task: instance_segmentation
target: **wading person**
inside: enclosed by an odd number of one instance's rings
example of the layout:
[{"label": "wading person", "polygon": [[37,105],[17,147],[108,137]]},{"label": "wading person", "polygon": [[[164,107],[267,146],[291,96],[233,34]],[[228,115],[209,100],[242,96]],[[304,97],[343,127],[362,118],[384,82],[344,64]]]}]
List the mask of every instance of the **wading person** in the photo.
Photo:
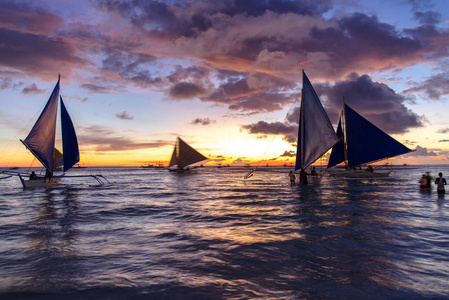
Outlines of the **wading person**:
[{"label": "wading person", "polygon": [[305,169],[301,169],[300,174],[300,183],[305,184],[309,183],[307,181],[307,171],[306,173]]},{"label": "wading person", "polygon": [[289,175],[291,185],[295,185],[295,180],[296,178],[295,174],[291,171],[290,170]]},{"label": "wading person", "polygon": [[440,172],[438,175],[440,176],[435,180],[435,184],[437,184],[437,192],[440,194],[444,194],[445,192],[445,187],[443,186],[447,185],[446,179],[441,176],[444,175]]}]

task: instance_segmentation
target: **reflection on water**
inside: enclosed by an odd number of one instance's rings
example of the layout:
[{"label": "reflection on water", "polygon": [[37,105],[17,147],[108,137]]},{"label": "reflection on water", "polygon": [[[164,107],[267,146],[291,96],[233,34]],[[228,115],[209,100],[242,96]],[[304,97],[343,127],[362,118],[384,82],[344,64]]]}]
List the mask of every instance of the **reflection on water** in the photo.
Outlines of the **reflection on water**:
[{"label": "reflection on water", "polygon": [[76,250],[73,245],[76,241],[78,233],[74,225],[76,221],[78,205],[78,195],[76,190],[68,187],[60,189],[47,189],[42,192],[42,196],[35,199],[35,203],[36,215],[30,219],[28,226],[31,230],[28,236],[30,243],[30,253],[32,257],[30,261],[29,273],[30,281],[30,286],[37,287],[44,291],[51,290],[56,291],[66,289],[72,286],[74,280],[80,276],[80,271],[78,267]]},{"label": "reflection on water", "polygon": [[185,299],[272,298],[313,299],[320,298],[359,299],[443,297],[449,293],[447,278],[449,274],[449,217],[444,197],[439,197],[434,190],[426,192],[419,190],[417,180],[424,170],[397,172],[388,180],[347,181],[325,177],[319,185],[290,186],[287,171],[255,173],[251,180],[241,180],[248,170],[231,168],[213,169],[203,168],[189,174],[170,173],[162,170],[110,169],[102,173],[116,184],[99,188],[72,186],[41,191],[10,193],[8,200],[0,204],[0,232],[5,241],[0,247],[0,292],[8,296],[17,296],[24,291],[77,297],[98,298],[170,298]]}]

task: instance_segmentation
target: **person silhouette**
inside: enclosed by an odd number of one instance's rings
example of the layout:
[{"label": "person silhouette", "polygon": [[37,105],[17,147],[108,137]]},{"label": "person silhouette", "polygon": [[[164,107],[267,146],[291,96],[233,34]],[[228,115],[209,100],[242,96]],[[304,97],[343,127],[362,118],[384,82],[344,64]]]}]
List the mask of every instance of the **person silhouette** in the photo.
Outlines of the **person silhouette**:
[{"label": "person silhouette", "polygon": [[444,175],[440,172],[438,175],[440,176],[435,180],[435,184],[437,184],[437,190],[438,194],[444,194],[445,192],[445,187],[443,186],[447,185],[446,179],[441,176]]}]

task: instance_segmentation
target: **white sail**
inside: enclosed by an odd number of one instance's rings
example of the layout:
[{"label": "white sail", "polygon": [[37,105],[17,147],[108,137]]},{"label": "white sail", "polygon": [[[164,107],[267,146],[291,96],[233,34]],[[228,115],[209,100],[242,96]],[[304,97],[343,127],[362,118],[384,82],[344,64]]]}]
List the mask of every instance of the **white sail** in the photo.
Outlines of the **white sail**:
[{"label": "white sail", "polygon": [[303,86],[301,102],[301,106],[299,126],[297,148],[297,153],[295,170],[306,168],[327,152],[338,140],[333,127],[314,89],[303,70]]},{"label": "white sail", "polygon": [[53,172],[53,165],[55,141],[57,112],[59,96],[59,79],[47,103],[38,119],[28,135],[22,142],[29,150],[42,164],[45,168]]}]

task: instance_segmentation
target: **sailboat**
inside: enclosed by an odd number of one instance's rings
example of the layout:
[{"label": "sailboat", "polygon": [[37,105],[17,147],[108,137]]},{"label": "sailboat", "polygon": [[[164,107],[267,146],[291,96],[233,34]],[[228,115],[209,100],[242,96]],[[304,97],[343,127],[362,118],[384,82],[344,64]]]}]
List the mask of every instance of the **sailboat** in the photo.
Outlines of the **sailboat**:
[{"label": "sailboat", "polygon": [[[58,76],[58,80],[49,99],[35,124],[27,136],[24,140],[20,140],[25,146],[43,166],[46,170],[46,176],[29,179],[25,179],[21,173],[13,174],[9,175],[18,175],[24,188],[48,187],[57,184],[64,177],[94,177],[100,184],[104,184],[102,180],[108,181],[101,175],[89,175],[65,176],[65,172],[79,162],[79,150],[77,138],[73,124],[60,94],[60,76]],[[55,147],[56,125],[58,106],[58,102],[60,102],[60,110],[61,128],[63,149],[62,158],[63,170],[64,174],[57,176],[52,175],[59,163],[61,154]]]},{"label": "sailboat", "polygon": [[[332,149],[328,164],[328,169],[340,163],[345,162],[347,171],[330,173],[333,175],[350,179],[387,177],[390,172],[374,172],[365,170],[361,170],[360,165],[370,163],[404,154],[413,151],[387,134],[363,117],[345,103],[343,111],[340,118],[337,130],[338,142]],[[358,171],[353,169],[359,168]]]},{"label": "sailboat", "polygon": [[[298,133],[296,157],[295,171],[300,170],[304,170],[331,149],[338,140],[334,129],[322,105],[320,100],[303,69],[303,86],[301,96],[301,102]],[[318,181],[318,177],[314,176],[313,175],[314,181]]]},{"label": "sailboat", "polygon": [[[180,138],[178,136],[170,161],[169,166],[169,170],[172,171],[182,172],[190,169],[188,167],[190,165],[207,159],[206,157],[190,146]],[[177,166],[177,168],[172,168],[173,166]]]}]

